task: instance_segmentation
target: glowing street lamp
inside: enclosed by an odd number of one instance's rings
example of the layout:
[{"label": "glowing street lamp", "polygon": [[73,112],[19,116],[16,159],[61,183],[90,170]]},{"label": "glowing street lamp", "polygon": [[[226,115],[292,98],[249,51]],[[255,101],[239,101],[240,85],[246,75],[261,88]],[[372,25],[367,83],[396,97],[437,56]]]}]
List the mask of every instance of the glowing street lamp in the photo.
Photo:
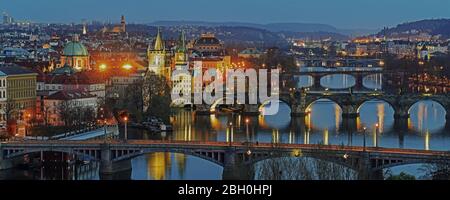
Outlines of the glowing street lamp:
[{"label": "glowing street lamp", "polygon": [[249,130],[249,126],[250,120],[248,118],[245,120],[246,126],[246,137],[248,143],[250,140]]},{"label": "glowing street lamp", "polygon": [[366,149],[366,132],[367,128],[365,127],[363,127],[363,150],[365,153]]},{"label": "glowing street lamp", "polygon": [[124,69],[129,70],[133,68],[130,64],[126,64],[121,67]]},{"label": "glowing street lamp", "polygon": [[378,147],[379,146],[378,141],[379,129],[379,125],[377,122],[375,125],[376,128],[375,133],[375,137],[376,147]]},{"label": "glowing street lamp", "polygon": [[101,64],[99,67],[99,68],[101,71],[105,71],[107,69],[107,65],[105,64]]},{"label": "glowing street lamp", "polygon": [[125,131],[124,139],[126,142],[127,138],[127,128],[128,118],[126,115],[123,119],[125,123],[125,129],[124,133]]}]

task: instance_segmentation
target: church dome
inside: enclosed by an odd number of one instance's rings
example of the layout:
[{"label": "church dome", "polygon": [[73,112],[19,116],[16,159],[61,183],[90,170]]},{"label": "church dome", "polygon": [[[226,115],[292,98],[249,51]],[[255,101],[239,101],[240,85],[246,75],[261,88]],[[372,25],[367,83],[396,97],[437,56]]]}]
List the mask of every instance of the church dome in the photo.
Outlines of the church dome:
[{"label": "church dome", "polygon": [[63,55],[66,56],[89,56],[89,54],[86,47],[82,44],[81,43],[76,41],[73,41],[66,44],[64,49],[63,51]]}]

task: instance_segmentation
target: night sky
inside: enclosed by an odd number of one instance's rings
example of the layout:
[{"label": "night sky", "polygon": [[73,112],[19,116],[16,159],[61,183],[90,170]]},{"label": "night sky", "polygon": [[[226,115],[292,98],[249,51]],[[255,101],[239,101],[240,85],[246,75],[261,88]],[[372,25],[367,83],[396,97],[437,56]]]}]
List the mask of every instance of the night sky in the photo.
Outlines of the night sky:
[{"label": "night sky", "polygon": [[332,25],[341,28],[379,28],[385,26],[391,26],[404,22],[434,18],[450,18],[450,0],[444,0],[221,0],[164,0],[158,1],[150,0],[18,0],[0,0],[0,12],[6,11],[17,19],[27,19],[37,22],[74,22],[79,23],[82,19],[117,22],[123,13],[129,22],[146,23],[161,20],[198,20],[216,22],[244,22],[261,23],[284,22],[320,23]]}]

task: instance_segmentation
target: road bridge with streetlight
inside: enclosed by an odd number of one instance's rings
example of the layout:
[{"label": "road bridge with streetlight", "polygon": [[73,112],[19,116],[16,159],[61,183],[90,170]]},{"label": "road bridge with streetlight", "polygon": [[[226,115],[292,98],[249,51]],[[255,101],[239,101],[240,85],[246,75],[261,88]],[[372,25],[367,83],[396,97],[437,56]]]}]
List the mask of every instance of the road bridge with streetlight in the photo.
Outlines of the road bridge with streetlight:
[{"label": "road bridge with streetlight", "polygon": [[61,152],[70,155],[76,159],[86,159],[100,162],[100,174],[109,175],[122,171],[131,169],[131,159],[144,154],[159,152],[169,152],[190,155],[204,159],[224,167],[223,179],[252,179],[251,167],[254,163],[268,159],[283,157],[309,157],[324,160],[348,167],[356,171],[361,179],[379,179],[383,169],[396,166],[419,163],[450,163],[450,152],[444,151],[435,151],[404,149],[387,148],[326,145],[297,144],[261,143],[255,144],[251,143],[225,142],[194,142],[176,141],[123,140],[93,141],[12,141],[0,143],[0,166],[4,168],[12,166],[7,164],[13,159],[34,153],[51,152]]}]

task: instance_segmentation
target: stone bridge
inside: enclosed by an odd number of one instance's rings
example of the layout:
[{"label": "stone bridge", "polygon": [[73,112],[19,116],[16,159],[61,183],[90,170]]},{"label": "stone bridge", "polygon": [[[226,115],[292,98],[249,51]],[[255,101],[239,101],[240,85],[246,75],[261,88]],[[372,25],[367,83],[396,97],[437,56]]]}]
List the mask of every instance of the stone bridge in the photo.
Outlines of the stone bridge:
[{"label": "stone bridge", "polygon": [[379,148],[324,145],[292,144],[260,143],[261,144],[245,143],[211,142],[154,141],[146,140],[133,140],[127,141],[111,140],[109,141],[16,141],[0,143],[0,166],[4,168],[11,167],[10,161],[28,154],[48,152],[59,152],[66,153],[71,158],[76,159],[98,161],[100,165],[100,173],[104,175],[110,175],[114,173],[131,169],[131,159],[144,154],[158,152],[166,152],[179,153],[198,157],[224,167],[223,174],[223,179],[253,179],[253,164],[267,159],[281,157],[309,157],[328,161],[351,168],[358,173],[360,179],[375,179],[382,178],[382,169],[401,165],[419,163],[450,163],[450,152]]},{"label": "stone bridge", "polygon": [[[346,91],[350,88],[356,91],[372,91],[376,88],[367,88],[363,83],[365,78],[371,76],[375,76],[382,86],[384,80],[382,79],[383,69],[381,68],[362,68],[360,71],[350,70],[345,71],[343,70],[335,70],[313,71],[286,72],[281,75],[281,81],[285,82],[290,81],[294,81],[298,82],[300,77],[309,77],[311,81],[310,85],[302,86],[314,91],[324,91],[325,89],[329,90],[342,91],[342,90]],[[328,88],[322,85],[322,80],[333,75],[343,75],[348,76],[354,79],[354,85],[350,85],[345,88]],[[377,90],[381,90],[381,88],[377,88]]]},{"label": "stone bridge", "polygon": [[[410,116],[410,110],[413,105],[424,100],[431,100],[440,104],[445,109],[447,120],[450,116],[450,95],[448,94],[437,95],[427,94],[386,94],[380,91],[366,92],[309,92],[302,89],[296,89],[289,92],[280,93],[279,100],[289,106],[291,110],[291,115],[297,117],[303,117],[310,113],[310,106],[319,100],[329,100],[335,102],[342,110],[343,118],[358,118],[361,106],[366,102],[376,100],[384,101],[390,105],[394,111],[394,118],[399,119],[408,119]],[[259,115],[262,107],[272,100],[263,101],[255,105],[242,104],[243,106],[241,112],[246,115]],[[211,105],[196,105],[195,108],[197,114],[213,114],[215,104]],[[223,99],[219,102],[224,102]]]}]

